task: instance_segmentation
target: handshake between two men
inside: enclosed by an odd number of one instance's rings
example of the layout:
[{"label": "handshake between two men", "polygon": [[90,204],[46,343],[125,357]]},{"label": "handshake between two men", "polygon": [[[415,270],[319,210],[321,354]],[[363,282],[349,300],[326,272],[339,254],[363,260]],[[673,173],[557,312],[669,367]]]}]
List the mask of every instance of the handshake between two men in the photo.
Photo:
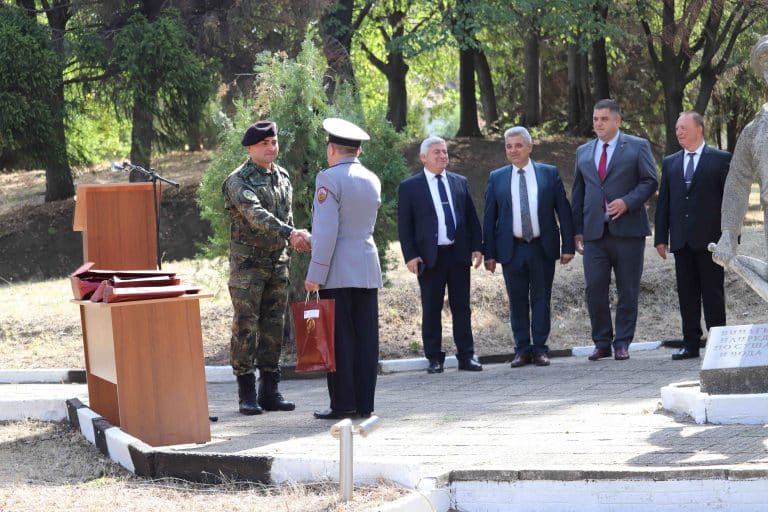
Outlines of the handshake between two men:
[{"label": "handshake between two men", "polygon": [[289,237],[289,242],[291,247],[295,250],[300,253],[309,252],[311,249],[311,235],[308,230],[304,229],[294,229],[291,233]]}]

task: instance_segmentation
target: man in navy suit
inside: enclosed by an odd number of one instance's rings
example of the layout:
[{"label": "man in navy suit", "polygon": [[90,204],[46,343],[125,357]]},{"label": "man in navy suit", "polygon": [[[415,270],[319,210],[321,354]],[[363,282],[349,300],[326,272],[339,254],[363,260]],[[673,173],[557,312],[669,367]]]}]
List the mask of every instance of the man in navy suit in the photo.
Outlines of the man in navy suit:
[{"label": "man in navy suit", "polygon": [[479,371],[483,368],[474,356],[474,344],[471,325],[470,300],[470,267],[473,262],[476,269],[482,262],[482,237],[480,224],[466,178],[446,170],[449,160],[446,142],[438,137],[430,137],[421,142],[420,157],[425,170],[399,183],[398,232],[404,259],[409,270],[418,275],[422,307],[422,338],[425,355],[429,362],[428,373],[442,373],[445,355],[441,347],[442,335],[441,314],[446,288],[453,321],[453,337],[456,345],[459,370]]},{"label": "man in navy suit", "polygon": [[549,366],[547,341],[550,331],[550,315],[551,293],[556,260],[563,264],[570,262],[575,254],[572,214],[558,170],[554,166],[535,162],[529,158],[533,147],[532,138],[525,127],[509,128],[504,135],[506,155],[511,164],[492,171],[487,184],[483,227],[485,268],[494,273],[497,262],[501,263],[509,302],[511,326],[515,343],[515,356],[511,364],[512,368],[534,363],[539,366]]},{"label": "man in navy suit", "polygon": [[721,205],[732,154],[707,146],[704,140],[704,118],[696,112],[682,112],[676,124],[676,136],[683,149],[664,158],[655,219],[655,246],[659,255],[665,259],[669,250],[675,255],[675,268],[684,344],[680,352],[672,356],[673,361],[699,357],[702,301],[706,328],[725,325],[724,268],[714,262],[707,248],[709,243],[719,240],[721,233]]},{"label": "man in navy suit", "polygon": [[[593,126],[597,138],[577,148],[571,199],[576,240],[576,250],[583,255],[587,306],[591,323],[591,335],[596,348],[587,359],[594,361],[612,356],[617,360],[629,360],[629,344],[633,341],[637,318],[639,291],[644,259],[645,237],[651,234],[645,204],[658,188],[655,163],[648,141],[620,131],[621,113],[619,105],[609,98],[596,102],[593,111]],[[615,276],[618,299],[615,316],[615,332],[611,316],[609,290],[612,269]]]}]

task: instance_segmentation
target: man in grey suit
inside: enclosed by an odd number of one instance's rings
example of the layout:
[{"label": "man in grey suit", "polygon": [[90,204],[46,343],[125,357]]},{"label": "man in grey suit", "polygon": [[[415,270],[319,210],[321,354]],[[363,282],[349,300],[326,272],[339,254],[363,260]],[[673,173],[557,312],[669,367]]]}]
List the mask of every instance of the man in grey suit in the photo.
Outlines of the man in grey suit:
[{"label": "man in grey suit", "polygon": [[371,416],[374,406],[374,397],[378,366],[378,310],[377,293],[382,284],[381,268],[373,235],[378,209],[381,203],[381,187],[379,178],[360,163],[361,142],[369,139],[368,134],[354,124],[338,118],[329,118],[322,123],[328,133],[327,156],[329,167],[317,175],[313,208],[311,260],[305,282],[306,291],[319,291],[321,299],[335,299],[335,347],[336,371],[326,375],[330,401],[330,409],[313,413],[317,419],[334,419]]},{"label": "man in grey suit", "polygon": [[[645,204],[657,189],[656,165],[647,140],[620,132],[621,114],[619,105],[611,99],[602,99],[595,104],[593,112],[593,128],[598,138],[581,146],[577,150],[571,201],[574,221],[576,249],[583,256],[587,306],[591,323],[591,335],[596,348],[588,359],[592,361],[609,357],[613,354],[616,361],[629,359],[629,345],[633,339],[636,325],[639,288],[643,265],[645,237],[651,234]],[[615,276],[618,296],[614,331],[610,309],[609,287],[612,269]]]}]

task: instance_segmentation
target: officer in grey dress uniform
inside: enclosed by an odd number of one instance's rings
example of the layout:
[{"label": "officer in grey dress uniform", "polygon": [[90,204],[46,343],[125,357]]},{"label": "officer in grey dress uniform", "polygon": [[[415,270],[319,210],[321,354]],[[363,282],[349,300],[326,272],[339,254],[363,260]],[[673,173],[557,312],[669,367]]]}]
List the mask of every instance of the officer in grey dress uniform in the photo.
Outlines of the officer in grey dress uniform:
[{"label": "officer in grey dress uniform", "polygon": [[381,184],[377,176],[360,163],[361,143],[370,139],[367,133],[352,123],[338,118],[330,118],[323,121],[323,127],[328,133],[327,155],[329,167],[317,175],[313,210],[312,233],[312,253],[305,284],[307,291],[319,290],[320,298],[335,299],[335,342],[336,372],[326,374],[330,400],[330,409],[314,412],[317,419],[336,419],[360,416],[369,418],[374,408],[374,397],[378,366],[378,290],[382,285],[381,268],[373,235],[378,209],[381,203]]}]

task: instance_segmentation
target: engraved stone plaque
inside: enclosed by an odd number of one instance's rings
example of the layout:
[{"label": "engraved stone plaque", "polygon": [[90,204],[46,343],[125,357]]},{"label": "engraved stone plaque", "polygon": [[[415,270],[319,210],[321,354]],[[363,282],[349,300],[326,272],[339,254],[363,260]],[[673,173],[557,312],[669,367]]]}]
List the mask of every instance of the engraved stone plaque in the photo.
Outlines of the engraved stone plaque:
[{"label": "engraved stone plaque", "polygon": [[700,373],[701,391],[710,394],[735,394],[768,393],[768,324],[751,324],[712,328],[708,338],[706,352]]}]

